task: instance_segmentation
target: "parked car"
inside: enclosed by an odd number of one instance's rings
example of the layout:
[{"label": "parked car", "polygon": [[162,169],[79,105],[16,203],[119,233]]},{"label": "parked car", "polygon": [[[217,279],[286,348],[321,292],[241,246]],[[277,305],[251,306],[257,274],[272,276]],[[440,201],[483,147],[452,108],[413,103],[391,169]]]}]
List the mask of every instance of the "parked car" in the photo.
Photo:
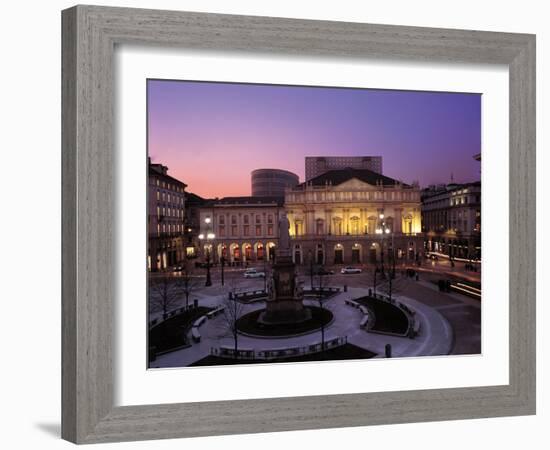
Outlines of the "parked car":
[{"label": "parked car", "polygon": [[317,275],[330,275],[334,274],[334,271],[332,270],[327,270],[321,267],[314,271],[314,274]]},{"label": "parked car", "polygon": [[361,273],[362,271],[362,269],[350,266],[348,266],[341,269],[341,271],[342,274],[354,274]]},{"label": "parked car", "polygon": [[244,277],[247,278],[261,278],[265,277],[265,272],[261,271],[258,271],[258,270],[254,268],[249,268],[251,269],[247,269],[244,273]]}]

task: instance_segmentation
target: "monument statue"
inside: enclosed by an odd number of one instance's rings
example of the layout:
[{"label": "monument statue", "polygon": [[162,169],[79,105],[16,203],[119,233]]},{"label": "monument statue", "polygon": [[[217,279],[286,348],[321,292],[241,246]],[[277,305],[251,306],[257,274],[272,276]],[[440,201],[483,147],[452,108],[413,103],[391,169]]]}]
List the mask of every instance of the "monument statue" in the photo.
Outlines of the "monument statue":
[{"label": "monument statue", "polygon": [[303,306],[303,292],[301,283],[298,279],[294,263],[292,260],[290,236],[289,232],[290,224],[285,212],[278,221],[278,245],[276,249],[276,255],[271,277],[268,283],[268,298],[266,304],[266,310],[259,315],[259,322],[265,324],[290,324],[302,322],[311,318],[311,312]]},{"label": "monument statue", "polygon": [[290,233],[289,235],[290,224],[286,214],[284,212],[279,221],[278,225],[279,229],[279,248],[285,250],[290,250]]}]

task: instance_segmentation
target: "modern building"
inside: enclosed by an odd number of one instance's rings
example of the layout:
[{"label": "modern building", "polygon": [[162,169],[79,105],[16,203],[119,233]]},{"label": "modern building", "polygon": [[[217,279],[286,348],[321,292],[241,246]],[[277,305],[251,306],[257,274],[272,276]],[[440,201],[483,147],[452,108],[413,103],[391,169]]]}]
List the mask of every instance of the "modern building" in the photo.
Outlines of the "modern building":
[{"label": "modern building", "polygon": [[331,170],[345,169],[348,168],[369,170],[382,175],[382,156],[318,156],[316,157],[305,157],[305,175],[306,181],[308,181]]},{"label": "modern building", "polygon": [[420,189],[415,185],[407,185],[393,179],[367,169],[348,169],[330,170],[286,192],[284,205],[289,219],[293,250],[293,260],[297,263],[306,263],[312,259],[318,264],[338,264],[379,263],[393,253],[397,262],[416,262],[421,256],[422,250]]},{"label": "modern building", "polygon": [[152,164],[149,159],[148,179],[148,269],[152,271],[164,270],[183,261],[185,257],[184,248],[185,194],[186,184],[168,175],[168,168],[161,164]]},{"label": "modern building", "polygon": [[287,190],[284,198],[233,197],[216,200],[201,208],[201,235],[213,236],[210,242],[203,242],[202,254],[211,251],[215,262],[222,255],[229,261],[237,264],[271,259],[278,241],[278,221],[284,211],[289,219],[293,262],[300,264],[308,264],[312,257],[317,264],[346,264],[379,263],[390,254],[394,254],[397,262],[416,262],[423,253],[423,238],[421,234],[421,214],[420,191],[417,186],[410,186],[366,169],[342,169],[328,172]]},{"label": "modern building", "polygon": [[425,251],[438,253],[446,256],[473,260],[481,258],[481,181],[472,183],[431,186],[422,191],[422,227],[425,237]]},{"label": "modern building", "polygon": [[278,169],[257,169],[251,172],[251,190],[252,196],[263,197],[273,196],[284,197],[285,189],[288,188],[293,187],[299,184],[299,176],[289,171]]},{"label": "modern building", "polygon": [[204,260],[205,255],[210,253],[213,262],[218,262],[222,256],[229,265],[243,265],[255,261],[267,261],[272,259],[278,242],[278,222],[284,210],[283,205],[283,197],[253,197],[228,197],[209,201],[200,208],[200,233],[203,237],[202,241],[201,254]]}]

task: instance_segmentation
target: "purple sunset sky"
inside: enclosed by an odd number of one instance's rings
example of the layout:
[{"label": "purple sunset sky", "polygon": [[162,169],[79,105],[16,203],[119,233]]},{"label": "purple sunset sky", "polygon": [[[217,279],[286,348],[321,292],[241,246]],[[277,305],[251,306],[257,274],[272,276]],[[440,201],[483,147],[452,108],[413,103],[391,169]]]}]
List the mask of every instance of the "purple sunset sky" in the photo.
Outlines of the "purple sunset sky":
[{"label": "purple sunset sky", "polygon": [[250,172],[257,168],[278,168],[293,171],[304,181],[304,156],[349,156],[382,155],[384,174],[407,183],[418,180],[423,187],[429,184],[450,182],[451,172],[456,183],[480,180],[480,165],[472,156],[481,151],[481,95],[477,94],[307,87],[156,80],[148,80],[148,151],[153,161],[168,165],[170,175],[188,184],[187,191],[206,197],[250,195]]}]

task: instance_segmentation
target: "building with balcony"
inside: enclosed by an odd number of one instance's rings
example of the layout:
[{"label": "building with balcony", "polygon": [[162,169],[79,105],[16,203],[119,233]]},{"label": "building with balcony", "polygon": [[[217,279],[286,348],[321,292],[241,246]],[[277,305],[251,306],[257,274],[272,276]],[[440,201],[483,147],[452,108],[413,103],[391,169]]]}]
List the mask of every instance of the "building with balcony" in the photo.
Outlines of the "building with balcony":
[{"label": "building with balcony", "polygon": [[369,170],[382,175],[382,156],[318,156],[316,157],[305,157],[305,174],[306,182],[331,170],[339,170],[348,168],[364,170]]},{"label": "building with balcony", "polygon": [[307,182],[286,190],[285,198],[261,197],[235,197],[216,200],[201,208],[201,235],[213,237],[210,242],[203,242],[203,255],[210,251],[215,262],[223,255],[229,263],[240,264],[272,259],[278,240],[278,220],[285,211],[289,219],[293,261],[298,264],[306,264],[312,259],[317,264],[347,264],[378,263],[385,255],[394,254],[397,262],[414,262],[420,257],[423,250],[423,239],[421,233],[420,191],[418,187],[403,184],[393,179],[365,169],[344,169],[330,171]]},{"label": "building with balcony", "polygon": [[311,259],[318,264],[341,264],[376,263],[382,259],[384,255],[394,254],[397,262],[415,262],[421,255],[422,249],[420,189],[415,185],[407,185],[388,177],[367,169],[354,169],[348,168],[326,172],[286,192],[284,205],[290,222],[290,231],[293,248],[293,258],[296,263],[305,263]]},{"label": "building with balcony", "polygon": [[438,253],[450,257],[467,259],[472,260],[481,259],[481,181],[471,183],[431,186],[422,191],[422,227],[425,237],[425,251]]},{"label": "building with balcony", "polygon": [[168,175],[168,168],[161,164],[153,164],[149,159],[148,164],[148,247],[147,265],[150,271],[164,270],[185,260],[184,242],[185,204],[185,192],[186,184]]}]

